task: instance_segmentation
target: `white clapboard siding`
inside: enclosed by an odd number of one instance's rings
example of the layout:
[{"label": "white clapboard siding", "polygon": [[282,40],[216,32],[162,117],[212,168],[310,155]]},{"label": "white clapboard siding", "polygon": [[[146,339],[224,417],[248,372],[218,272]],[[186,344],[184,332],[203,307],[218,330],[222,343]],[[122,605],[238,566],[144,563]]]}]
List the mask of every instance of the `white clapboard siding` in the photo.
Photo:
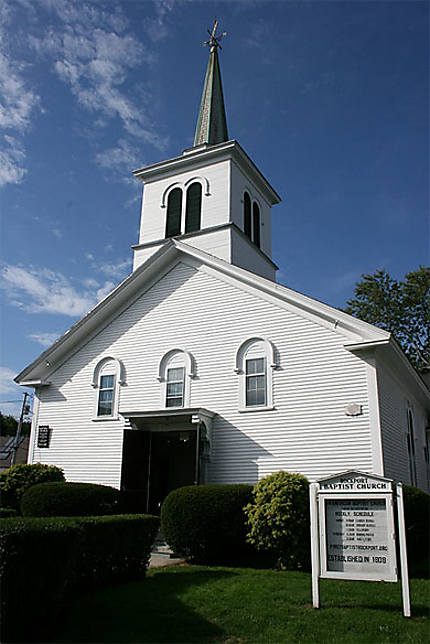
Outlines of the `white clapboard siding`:
[{"label": "white clapboard siding", "polygon": [[[32,460],[57,464],[64,468],[68,480],[93,481],[119,486],[120,482],[124,420],[94,421],[97,390],[91,385],[94,370],[101,357],[110,356],[122,360],[126,373],[126,383],[119,388],[119,410],[154,410],[164,406],[161,396],[162,387],[157,379],[159,363],[164,354],[175,347],[190,351],[195,361],[197,373],[191,383],[191,407],[204,407],[217,413],[213,426],[213,452],[208,468],[208,482],[255,482],[259,477],[279,469],[302,472],[311,479],[347,469],[372,470],[372,444],[370,435],[365,363],[360,358],[344,349],[341,335],[299,315],[195,268],[180,262],[156,284],[50,375],[52,385],[42,389],[38,424],[53,427],[50,449],[34,450]],[[274,410],[241,413],[238,409],[239,376],[235,371],[236,352],[243,341],[256,336],[266,337],[274,344],[279,365],[273,373]],[[354,417],[346,416],[344,408],[351,403],[362,404],[364,414]]]},{"label": "white clapboard siding", "polygon": [[411,484],[411,480],[407,445],[407,433],[408,429],[407,416],[408,406],[412,410],[414,425],[415,453],[418,488],[430,491],[428,467],[425,458],[426,430],[428,420],[424,409],[413,394],[404,383],[400,383],[390,369],[384,364],[379,364],[378,369],[378,385],[381,421],[382,442],[385,467],[385,476]]}]

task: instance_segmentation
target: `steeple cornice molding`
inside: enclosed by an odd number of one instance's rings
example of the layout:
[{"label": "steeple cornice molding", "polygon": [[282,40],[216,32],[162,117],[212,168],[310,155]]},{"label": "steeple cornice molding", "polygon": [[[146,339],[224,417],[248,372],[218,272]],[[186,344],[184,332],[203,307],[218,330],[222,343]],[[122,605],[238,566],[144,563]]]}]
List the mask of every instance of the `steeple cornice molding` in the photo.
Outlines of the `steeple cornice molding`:
[{"label": "steeple cornice molding", "polygon": [[181,156],[157,163],[133,172],[134,176],[144,183],[156,181],[178,173],[197,170],[198,168],[225,160],[233,160],[247,175],[266,198],[271,205],[279,203],[282,199],[261,173],[237,141],[231,140],[216,145],[206,146],[200,146],[186,150]]}]

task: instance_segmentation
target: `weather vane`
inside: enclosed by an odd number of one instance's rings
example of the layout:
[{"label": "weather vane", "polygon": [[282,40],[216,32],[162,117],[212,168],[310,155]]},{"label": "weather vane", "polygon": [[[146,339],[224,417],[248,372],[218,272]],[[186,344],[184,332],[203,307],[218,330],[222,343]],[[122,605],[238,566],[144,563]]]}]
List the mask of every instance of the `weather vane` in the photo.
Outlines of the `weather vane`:
[{"label": "weather vane", "polygon": [[220,40],[227,35],[227,32],[224,32],[219,36],[216,35],[216,31],[218,26],[218,22],[215,17],[213,28],[211,32],[209,29],[207,30],[210,36],[208,41],[203,42],[203,46],[210,46],[210,52],[215,51],[218,46],[221,50]]}]

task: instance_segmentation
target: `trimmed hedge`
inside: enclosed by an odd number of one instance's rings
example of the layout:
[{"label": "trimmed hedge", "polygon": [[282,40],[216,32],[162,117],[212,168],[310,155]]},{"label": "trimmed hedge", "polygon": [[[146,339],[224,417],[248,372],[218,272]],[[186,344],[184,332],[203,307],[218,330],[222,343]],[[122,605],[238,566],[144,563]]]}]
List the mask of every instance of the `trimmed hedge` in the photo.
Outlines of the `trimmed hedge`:
[{"label": "trimmed hedge", "polygon": [[18,516],[18,512],[15,508],[0,507],[0,518],[6,518]]},{"label": "trimmed hedge", "polygon": [[66,592],[90,588],[107,583],[142,578],[148,563],[151,549],[159,524],[158,518],[146,515],[122,515],[105,517],[63,518],[21,518],[0,520],[0,585],[2,589],[1,602],[1,642],[40,641],[49,639]]},{"label": "trimmed hedge", "polygon": [[190,560],[209,563],[244,559],[254,551],[246,543],[246,534],[243,507],[250,501],[252,486],[243,484],[186,486],[172,491],[166,498],[161,509],[161,530],[165,539],[175,552],[185,556]]},{"label": "trimmed hedge", "polygon": [[430,495],[416,488],[404,484],[403,488],[405,513],[406,537],[409,572],[411,576],[430,578]]},{"label": "trimmed hedge", "polygon": [[60,481],[64,481],[64,474],[62,469],[56,466],[47,465],[38,463],[32,464],[19,464],[11,467],[0,474],[0,506],[19,510],[21,498],[26,490],[32,486],[43,482]]},{"label": "trimmed hedge", "polygon": [[55,619],[65,590],[66,584],[72,572],[72,566],[77,563],[78,555],[77,549],[81,539],[80,530],[77,525],[51,520],[2,519],[0,523],[0,584],[2,589],[0,614],[1,620],[1,642],[42,641],[49,638],[49,627]]},{"label": "trimmed hedge", "polygon": [[308,570],[310,566],[310,527],[309,504],[309,482],[302,474],[279,471],[261,479],[253,489],[252,500],[245,508],[249,532],[246,539],[259,550],[271,553],[277,560],[277,568],[303,569]]},{"label": "trimmed hedge", "polygon": [[119,499],[119,491],[109,486],[88,483],[58,482],[36,484],[24,493],[21,502],[21,513],[25,516],[41,517],[58,516],[97,516],[114,514],[117,508]]}]

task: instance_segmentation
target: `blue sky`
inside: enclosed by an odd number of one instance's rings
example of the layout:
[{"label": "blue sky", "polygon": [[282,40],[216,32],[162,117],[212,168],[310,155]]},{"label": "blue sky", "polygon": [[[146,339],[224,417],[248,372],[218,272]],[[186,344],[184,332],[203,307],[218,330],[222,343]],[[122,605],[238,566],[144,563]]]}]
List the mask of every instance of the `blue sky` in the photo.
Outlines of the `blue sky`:
[{"label": "blue sky", "polygon": [[345,1],[283,2],[260,1],[196,2],[192,0],[0,0],[0,205],[2,220],[2,327],[0,411],[16,413],[18,404],[2,402],[19,399],[22,390],[11,379],[131,271],[132,244],[137,242],[141,193],[131,170],[177,155],[192,144],[208,53],[201,45],[216,15],[227,34],[220,56],[230,138],[237,139],[282,197],[282,203],[273,209],[273,256],[280,268],[277,280],[308,295],[342,308],[361,274],[384,267],[397,278],[429,260],[428,2]]}]

